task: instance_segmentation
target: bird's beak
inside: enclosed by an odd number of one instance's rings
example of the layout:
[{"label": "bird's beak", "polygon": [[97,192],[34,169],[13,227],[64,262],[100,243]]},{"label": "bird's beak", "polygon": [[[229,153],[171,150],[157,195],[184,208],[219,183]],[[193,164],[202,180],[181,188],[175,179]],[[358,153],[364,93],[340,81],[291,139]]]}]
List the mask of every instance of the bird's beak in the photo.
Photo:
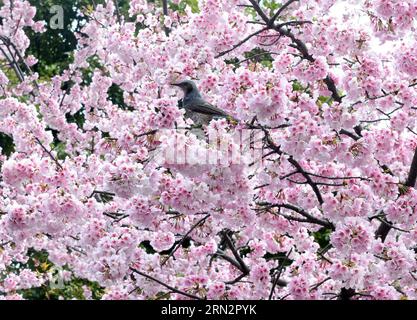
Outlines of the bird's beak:
[{"label": "bird's beak", "polygon": [[180,86],[180,84],[178,83],[170,83],[170,85],[175,86]]}]

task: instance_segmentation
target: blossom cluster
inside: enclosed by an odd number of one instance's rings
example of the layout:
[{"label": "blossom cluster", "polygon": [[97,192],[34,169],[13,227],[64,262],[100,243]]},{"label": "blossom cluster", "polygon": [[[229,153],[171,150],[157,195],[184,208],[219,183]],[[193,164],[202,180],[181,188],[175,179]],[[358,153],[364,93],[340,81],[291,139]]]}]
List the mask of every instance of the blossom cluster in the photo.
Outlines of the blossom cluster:
[{"label": "blossom cluster", "polygon": [[[0,157],[0,295],[6,299],[22,299],[24,290],[50,283],[49,277],[32,271],[27,265],[30,250],[46,252],[52,265],[66,270],[64,282],[77,277],[97,283],[104,291],[103,299],[329,299],[342,296],[348,288],[352,299],[417,299],[417,229],[416,158],[417,53],[414,32],[417,2],[412,0],[339,1],[291,1],[270,29],[262,19],[275,15],[272,9],[251,0],[198,0],[198,12],[188,6],[182,11],[169,10],[167,17],[155,1],[130,0],[128,16],[119,16],[114,0],[97,5],[88,15],[80,33],[76,34],[78,45],[69,68],[45,82],[29,69],[38,61],[25,53],[30,44],[25,31],[43,32],[43,21],[34,21],[35,9],[25,0],[4,0],[0,12],[0,48],[10,48],[22,57],[26,70],[0,68],[0,132],[13,139],[14,152]],[[177,102],[181,95],[170,83],[193,78],[206,99],[240,121],[236,125],[225,119],[215,119],[202,129],[207,139],[198,138]],[[123,107],[110,99],[111,87],[117,87],[123,94]],[[186,161],[172,161],[173,150],[187,151]],[[242,144],[241,133],[249,131],[251,142]],[[10,53],[0,50],[0,61],[10,61]],[[214,156],[216,162],[202,161],[201,154]],[[9,75],[15,71],[24,76],[18,82]],[[77,114],[83,117],[82,123],[68,120]],[[92,299],[91,291],[85,287],[84,298]],[[380,41],[390,46],[381,51]]]}]

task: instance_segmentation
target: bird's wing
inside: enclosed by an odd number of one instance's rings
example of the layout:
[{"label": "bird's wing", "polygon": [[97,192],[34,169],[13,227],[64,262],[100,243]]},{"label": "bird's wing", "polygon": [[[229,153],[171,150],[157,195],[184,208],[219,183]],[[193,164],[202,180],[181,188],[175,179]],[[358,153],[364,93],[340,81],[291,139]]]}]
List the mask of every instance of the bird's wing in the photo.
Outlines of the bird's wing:
[{"label": "bird's wing", "polygon": [[227,113],[220,109],[212,105],[201,98],[194,98],[194,99],[185,105],[185,108],[191,111],[198,113],[215,116],[220,116],[227,117],[228,115]]}]

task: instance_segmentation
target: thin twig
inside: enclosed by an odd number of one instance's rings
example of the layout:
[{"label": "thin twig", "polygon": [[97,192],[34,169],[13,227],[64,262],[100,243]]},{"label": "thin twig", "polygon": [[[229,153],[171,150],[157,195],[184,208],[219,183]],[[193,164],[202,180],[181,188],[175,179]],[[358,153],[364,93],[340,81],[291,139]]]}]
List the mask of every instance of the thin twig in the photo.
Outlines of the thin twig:
[{"label": "thin twig", "polygon": [[269,29],[266,27],[261,29],[260,29],[255,32],[251,34],[241,41],[235,45],[231,48],[225,51],[219,53],[215,58],[217,58],[221,57],[234,50],[242,45],[250,39],[255,36]]},{"label": "thin twig", "polygon": [[283,11],[287,8],[294,2],[298,1],[300,0],[289,0],[288,2],[281,6],[270,20],[269,25],[272,26],[277,18],[280,16]]},{"label": "thin twig", "polygon": [[249,274],[250,270],[240,256],[240,255],[237,250],[232,241],[227,233],[225,233],[224,236],[225,241],[228,246],[232,252],[234,256],[241,266],[244,273]]},{"label": "thin twig", "polygon": [[[168,0],[162,0],[163,12],[164,16],[167,17],[168,15]],[[164,25],[164,27],[165,35],[168,36],[170,31],[169,28]]]},{"label": "thin twig", "polygon": [[63,168],[61,164],[59,162],[53,155],[42,143],[37,137],[34,137],[36,141],[41,147],[49,156],[55,163],[57,167],[61,170],[63,170]]},{"label": "thin twig", "polygon": [[273,296],[274,292],[279,280],[285,264],[288,259],[288,258],[291,253],[293,248],[291,248],[288,252],[285,257],[281,263],[280,267],[279,265],[278,273],[275,278],[270,293],[268,300],[271,300]]},{"label": "thin twig", "polygon": [[190,229],[181,239],[176,245],[165,260],[161,263],[161,267],[165,265],[167,262],[175,253],[185,240],[193,231],[196,228],[200,225],[204,223],[206,219],[210,217],[210,214],[208,214],[205,216],[192,226]]},{"label": "thin twig", "polygon": [[130,270],[146,278],[158,283],[159,284],[165,287],[174,292],[188,297],[197,300],[204,300],[204,299],[198,296],[182,291],[167,284],[161,281],[134,268],[130,267]]}]

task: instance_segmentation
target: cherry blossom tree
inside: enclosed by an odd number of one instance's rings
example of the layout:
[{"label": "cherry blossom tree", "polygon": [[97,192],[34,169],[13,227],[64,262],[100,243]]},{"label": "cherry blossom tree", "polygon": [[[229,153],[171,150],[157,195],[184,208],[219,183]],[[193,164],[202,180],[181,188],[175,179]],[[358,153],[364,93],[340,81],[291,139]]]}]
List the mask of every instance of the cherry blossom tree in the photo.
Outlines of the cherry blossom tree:
[{"label": "cherry blossom tree", "polygon": [[[4,0],[0,12],[0,138],[12,140],[13,150],[1,154],[0,225],[0,291],[2,299],[27,299],[27,289],[53,285],[57,269],[64,286],[77,278],[85,281],[79,298],[126,299],[417,299],[417,192],[415,185],[417,174],[417,53],[415,35],[416,0],[353,0],[298,0],[276,1],[236,0],[162,1],[130,0],[127,14],[123,14],[118,1],[107,1],[81,10],[87,22],[76,35],[78,45],[68,70],[44,81],[31,68],[38,63],[36,57],[26,53],[30,45],[27,31],[43,33],[45,21],[34,21],[36,10],[25,0]],[[193,78],[207,100],[239,120],[237,124],[223,119],[213,120],[203,129],[207,140],[195,136],[192,122],[177,105],[182,94],[170,83]],[[45,254],[50,267],[43,272],[33,271],[34,252]],[[110,90],[116,88],[121,95],[120,101],[111,100]]]}]

